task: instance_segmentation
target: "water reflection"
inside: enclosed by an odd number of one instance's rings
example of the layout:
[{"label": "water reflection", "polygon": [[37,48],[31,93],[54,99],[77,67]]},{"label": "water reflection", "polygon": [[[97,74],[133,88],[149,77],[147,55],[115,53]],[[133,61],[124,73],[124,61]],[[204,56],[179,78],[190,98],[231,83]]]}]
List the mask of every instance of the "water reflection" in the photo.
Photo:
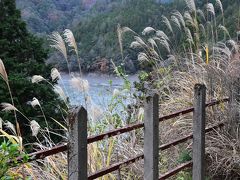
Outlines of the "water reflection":
[{"label": "water reflection", "polygon": [[[116,89],[121,88],[123,84],[123,80],[121,78],[114,76],[95,74],[89,74],[82,77],[87,80],[88,80],[89,84],[89,88],[88,95],[91,99],[93,103],[102,107],[107,107],[112,97],[112,96],[114,89]],[[59,81],[59,85],[62,87],[65,92],[65,93],[69,98],[71,106],[72,105],[84,105],[85,103],[84,98],[84,94],[85,93],[77,91],[70,83],[70,81],[71,77],[67,74],[63,74],[62,72],[61,77],[62,75],[62,80]],[[131,82],[138,80],[136,75],[132,75],[128,77]]]}]

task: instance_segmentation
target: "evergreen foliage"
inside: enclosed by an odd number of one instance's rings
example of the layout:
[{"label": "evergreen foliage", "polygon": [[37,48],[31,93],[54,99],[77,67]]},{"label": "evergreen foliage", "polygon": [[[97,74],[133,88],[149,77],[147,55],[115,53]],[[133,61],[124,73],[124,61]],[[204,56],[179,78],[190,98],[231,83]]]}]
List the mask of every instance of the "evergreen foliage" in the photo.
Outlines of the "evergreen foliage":
[{"label": "evergreen foliage", "polygon": [[[27,102],[32,100],[34,96],[39,100],[41,105],[50,124],[54,129],[54,126],[50,117],[53,117],[62,122],[64,117],[61,111],[66,107],[54,92],[52,86],[45,82],[37,84],[32,84],[31,79],[32,75],[41,75],[46,79],[50,78],[51,67],[47,66],[44,61],[47,57],[47,51],[42,48],[42,40],[34,36],[27,31],[25,23],[21,19],[20,11],[16,9],[15,0],[1,0],[0,3],[0,48],[0,57],[3,61],[9,77],[9,82],[12,93],[15,106],[31,120],[36,120],[40,125],[42,127],[46,126],[44,119],[40,110],[37,106],[34,110]],[[17,118],[19,122],[22,136],[23,137],[29,137],[30,132],[29,121],[19,114]],[[0,103],[6,102],[11,103],[10,95],[9,95],[7,87],[4,81],[0,78]],[[3,120],[7,120],[14,123],[14,117],[12,112],[6,113],[0,112],[0,116]],[[29,140],[28,138],[24,140]]]}]

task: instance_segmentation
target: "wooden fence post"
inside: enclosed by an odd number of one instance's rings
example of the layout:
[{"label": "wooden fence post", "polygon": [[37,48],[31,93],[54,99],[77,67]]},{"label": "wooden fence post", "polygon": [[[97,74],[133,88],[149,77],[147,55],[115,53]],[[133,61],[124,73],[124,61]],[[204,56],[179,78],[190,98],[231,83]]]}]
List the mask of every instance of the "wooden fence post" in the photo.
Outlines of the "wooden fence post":
[{"label": "wooden fence post", "polygon": [[75,109],[70,115],[68,119],[69,121],[69,134],[68,153],[68,180],[87,180],[88,176],[87,171],[87,111],[82,107]]},{"label": "wooden fence post", "polygon": [[193,172],[192,179],[195,180],[204,180],[205,178],[205,115],[206,117],[205,109],[206,93],[206,89],[205,85],[201,84],[196,84],[194,88],[194,103],[193,124]]},{"label": "wooden fence post", "polygon": [[159,161],[159,96],[155,93],[153,96],[148,99],[145,103],[144,108],[144,180],[154,180],[159,179],[159,171],[158,167]]}]

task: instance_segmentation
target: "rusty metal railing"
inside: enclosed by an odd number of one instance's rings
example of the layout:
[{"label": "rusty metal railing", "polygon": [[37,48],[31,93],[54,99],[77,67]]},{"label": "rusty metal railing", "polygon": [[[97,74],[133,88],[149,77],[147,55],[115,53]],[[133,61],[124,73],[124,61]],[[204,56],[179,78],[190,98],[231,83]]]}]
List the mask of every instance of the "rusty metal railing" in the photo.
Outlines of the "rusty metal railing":
[{"label": "rusty metal railing", "polygon": [[[89,136],[87,139],[88,144],[103,140],[112,137],[117,136],[124,133],[130,132],[134,130],[139,129],[144,127],[144,123],[141,122],[124,127],[109,131],[105,133],[98,135]],[[126,166],[144,158],[144,154],[140,154],[138,155],[122,162],[116,163],[100,170],[88,176],[88,179],[95,179],[100,177],[117,170],[121,167]],[[63,152],[68,150],[68,146],[66,142],[65,144],[60,145],[52,148],[48,150],[43,150],[39,151],[29,154],[29,161],[33,161],[38,159],[42,159],[48,156]],[[194,107],[190,107],[183,110],[175,112],[171,114],[163,116],[159,118],[159,122],[162,122],[182,115],[190,113],[194,111]],[[159,150],[165,150],[171,147],[187,141],[193,138],[193,134],[192,133],[188,135],[177,140],[164,144],[159,147]],[[187,167],[191,167],[192,165],[192,161],[188,162],[180,165],[174,169],[160,176],[160,179],[165,179],[172,176],[173,175]],[[229,98],[225,98],[221,100],[215,100],[205,104],[206,107],[210,107],[222,103],[229,101]],[[207,128],[205,130],[206,133],[211,131],[217,128],[224,126],[224,122],[221,122],[217,124]]]}]

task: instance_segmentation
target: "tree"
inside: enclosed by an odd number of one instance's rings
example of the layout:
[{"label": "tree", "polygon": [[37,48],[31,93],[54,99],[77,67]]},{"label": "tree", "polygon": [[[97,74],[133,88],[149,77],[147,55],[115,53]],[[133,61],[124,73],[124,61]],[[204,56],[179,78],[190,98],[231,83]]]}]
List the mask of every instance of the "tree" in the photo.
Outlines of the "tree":
[{"label": "tree", "polygon": [[[37,84],[32,84],[31,79],[32,75],[40,75],[47,79],[50,79],[50,75],[51,67],[46,65],[44,62],[47,57],[47,51],[43,48],[43,44],[42,40],[34,36],[27,31],[25,21],[24,23],[21,19],[20,11],[16,9],[15,0],[0,0],[0,53],[0,57],[3,61],[8,74],[11,91],[13,95],[13,100],[16,107],[31,120],[36,120],[40,125],[42,127],[47,126],[40,108],[36,107],[36,108],[31,107],[27,102],[31,100],[35,97],[38,99],[41,105],[51,129],[55,126],[51,117],[61,122],[63,121],[64,114],[62,112],[66,107],[61,99],[54,93],[53,88],[49,83],[45,82]],[[30,132],[29,121],[17,112],[17,118],[19,122],[22,137],[29,137]],[[11,99],[6,85],[0,77],[0,103],[5,102],[11,103]],[[13,113],[0,112],[0,117],[4,120],[8,120],[13,123],[15,123]],[[32,138],[26,138],[24,140],[28,141]]]}]

